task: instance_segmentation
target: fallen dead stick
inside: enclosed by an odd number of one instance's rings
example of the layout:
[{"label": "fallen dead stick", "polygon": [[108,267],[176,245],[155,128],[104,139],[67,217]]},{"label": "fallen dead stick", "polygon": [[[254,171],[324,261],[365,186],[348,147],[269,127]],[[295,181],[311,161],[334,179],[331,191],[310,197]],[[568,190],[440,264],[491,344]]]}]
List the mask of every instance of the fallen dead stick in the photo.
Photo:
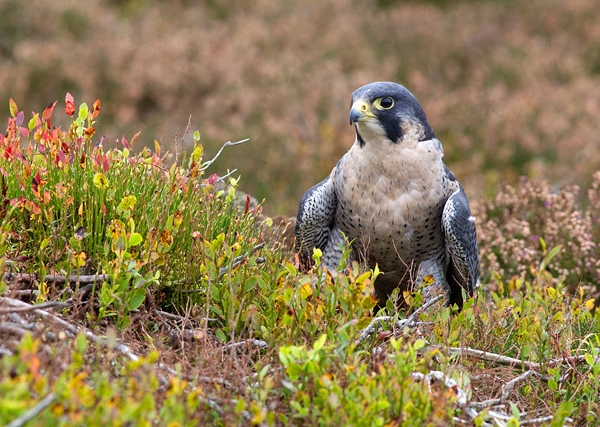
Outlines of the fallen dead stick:
[{"label": "fallen dead stick", "polygon": [[56,398],[55,392],[50,393],[44,398],[18,418],[6,425],[6,427],[20,427],[25,426],[28,422],[32,420],[40,413],[46,408],[53,403]]},{"label": "fallen dead stick", "polygon": [[[33,305],[14,299],[6,297],[0,297],[0,304],[6,304],[18,308],[26,308],[36,314],[45,319],[48,319],[63,327],[65,331],[75,336],[80,332],[84,332],[85,335],[95,343],[102,346],[107,346],[107,341],[95,335],[90,331],[86,329],[78,327],[51,313]],[[138,361],[139,357],[134,354],[126,345],[115,343],[114,348],[134,361]]]},{"label": "fallen dead stick", "polygon": [[[64,302],[58,301],[49,301],[44,303],[38,304],[27,304],[23,306],[7,308],[0,308],[0,314],[16,313],[20,313],[33,311],[38,309],[59,308],[65,308],[72,307],[76,302],[75,298],[70,298]],[[90,283],[79,289],[77,295],[83,294],[91,290],[94,284]]]},{"label": "fallen dead stick", "polygon": [[532,370],[529,370],[514,378],[503,385],[501,389],[501,394],[500,398],[493,399],[489,399],[484,401],[478,402],[470,402],[469,406],[479,409],[483,409],[491,406],[500,404],[507,400],[512,390],[515,385],[531,376],[536,374],[536,372]]},{"label": "fallen dead stick", "polygon": [[38,309],[57,308],[65,308],[70,307],[74,304],[68,300],[64,302],[55,301],[51,301],[39,304],[32,305],[21,307],[4,308],[0,308],[0,314],[16,313],[20,313],[33,311]]},{"label": "fallen dead stick", "polygon": [[[72,283],[90,284],[91,283],[107,281],[109,278],[109,274],[102,274],[98,275],[72,275],[68,277],[60,275],[48,275],[44,276],[44,282],[60,284],[63,284],[67,282]],[[15,279],[19,279],[31,281],[39,280],[39,276],[35,274],[19,273],[5,273],[3,276],[3,280],[9,282]]]},{"label": "fallen dead stick", "polygon": [[[491,352],[484,351],[467,347],[462,348],[452,347],[448,347],[437,345],[431,345],[430,347],[457,353],[461,356],[471,357],[511,366],[516,365],[521,365],[529,370],[539,370],[542,366],[540,363],[528,361],[524,361],[512,357],[506,356]],[[556,358],[550,359],[543,364],[547,366],[551,366],[566,362],[580,363],[586,361],[585,355],[579,355],[575,356],[569,356],[561,358]],[[593,358],[594,364],[600,360],[600,356]]]},{"label": "fallen dead stick", "polygon": [[256,339],[248,339],[243,341],[230,343],[220,348],[223,350],[227,350],[239,347],[246,345],[249,345],[257,347],[261,349],[269,347],[268,346],[268,345],[265,341]]},{"label": "fallen dead stick", "polygon": [[530,370],[533,369],[537,370],[540,368],[540,364],[535,362],[523,361],[522,360],[494,353],[466,347],[462,348],[452,347],[448,347],[437,345],[432,345],[431,347],[451,352],[455,352],[462,356],[477,358],[492,362],[498,363],[511,366],[516,365],[521,365]]}]

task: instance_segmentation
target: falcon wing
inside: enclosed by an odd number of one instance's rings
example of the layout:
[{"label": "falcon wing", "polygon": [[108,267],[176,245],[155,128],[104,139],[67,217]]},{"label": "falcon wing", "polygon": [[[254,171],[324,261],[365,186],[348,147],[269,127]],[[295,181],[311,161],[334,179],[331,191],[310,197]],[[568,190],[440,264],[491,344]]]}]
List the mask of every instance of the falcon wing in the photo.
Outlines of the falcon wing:
[{"label": "falcon wing", "polygon": [[[478,273],[478,264],[479,258],[476,237],[475,219],[471,214],[466,194],[462,186],[458,182],[458,189],[447,199],[442,216],[442,228],[445,238],[446,251],[448,255],[448,265],[446,275],[450,290],[449,303],[462,307],[462,290],[464,289],[468,298],[472,296],[477,285]],[[447,170],[450,180],[457,181],[453,174]]]},{"label": "falcon wing", "polygon": [[295,237],[294,251],[299,255],[300,266],[301,270],[306,271],[311,267],[312,263],[313,248],[320,248],[323,252],[323,264],[330,269],[336,269],[342,254],[340,244],[344,240],[340,232],[335,226],[335,216],[338,202],[332,180],[328,176],[326,179],[309,189],[301,199],[297,216],[297,220],[294,231]]}]

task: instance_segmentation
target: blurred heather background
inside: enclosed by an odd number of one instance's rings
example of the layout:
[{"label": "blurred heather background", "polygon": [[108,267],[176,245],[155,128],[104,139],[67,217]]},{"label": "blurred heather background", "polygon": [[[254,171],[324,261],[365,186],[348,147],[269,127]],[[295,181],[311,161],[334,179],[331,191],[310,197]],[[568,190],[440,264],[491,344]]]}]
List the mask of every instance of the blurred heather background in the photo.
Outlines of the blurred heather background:
[{"label": "blurred heather background", "polygon": [[23,111],[39,111],[52,101],[59,100],[55,123],[67,123],[63,110],[65,92],[72,92],[77,103],[103,101],[96,135],[106,135],[108,144],[124,134],[128,139],[141,129],[138,149],[156,140],[172,151],[177,127],[182,132],[192,114],[192,130],[199,129],[209,159],[226,140],[252,139],[248,144],[227,149],[211,171],[220,174],[237,167],[242,189],[266,201],[266,211],[271,214],[293,215],[303,191],[325,177],[355,139],[347,118],[351,91],[374,80],[394,80],[408,87],[420,102],[445,149],[446,161],[465,186],[472,199],[493,196],[501,183],[515,183],[521,175],[548,180],[552,186],[575,184],[588,188],[600,163],[600,2],[592,0],[464,1],[322,0],[209,0],[205,1],[111,0],[0,0],[0,117],[8,118],[8,100],[11,96]]}]

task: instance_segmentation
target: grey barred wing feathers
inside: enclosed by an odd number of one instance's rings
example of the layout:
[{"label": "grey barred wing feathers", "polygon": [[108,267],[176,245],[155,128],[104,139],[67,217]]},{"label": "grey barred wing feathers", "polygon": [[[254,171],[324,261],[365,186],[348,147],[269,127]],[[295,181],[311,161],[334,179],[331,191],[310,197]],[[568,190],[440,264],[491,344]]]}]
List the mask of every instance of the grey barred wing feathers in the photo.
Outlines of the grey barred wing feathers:
[{"label": "grey barred wing feathers", "polygon": [[472,297],[477,286],[478,272],[478,248],[476,238],[475,218],[471,214],[467,198],[463,187],[459,185],[459,189],[449,197],[444,208],[442,218],[442,225],[448,257],[447,279],[450,290],[449,304],[456,304],[462,307],[462,289],[468,297]]},{"label": "grey barred wing feathers", "polygon": [[312,265],[313,248],[321,249],[323,253],[323,261],[326,267],[332,270],[337,269],[342,253],[340,244],[344,241],[341,233],[335,226],[335,215],[337,208],[337,200],[331,179],[327,178],[307,191],[302,198],[299,206],[296,225],[294,230],[295,238],[295,250],[299,257],[301,271],[307,271]]}]

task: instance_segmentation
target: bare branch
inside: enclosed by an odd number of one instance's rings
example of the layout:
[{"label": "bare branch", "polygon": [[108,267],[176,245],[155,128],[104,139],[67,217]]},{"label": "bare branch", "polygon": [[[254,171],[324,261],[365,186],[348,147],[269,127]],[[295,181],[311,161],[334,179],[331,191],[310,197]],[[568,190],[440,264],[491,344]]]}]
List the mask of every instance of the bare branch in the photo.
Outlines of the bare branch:
[{"label": "bare branch", "polygon": [[73,304],[73,302],[69,300],[65,302],[51,301],[43,303],[19,307],[5,308],[0,308],[0,314],[16,313],[20,313],[33,311],[38,309],[57,308],[64,308],[71,307]]},{"label": "bare branch", "polygon": [[520,382],[537,373],[532,370],[528,370],[522,374],[512,379],[502,386],[500,398],[493,399],[489,399],[484,401],[478,402],[471,402],[470,405],[475,408],[482,409],[493,405],[497,405],[502,403],[507,400],[513,387]]},{"label": "bare branch", "polygon": [[[67,282],[72,283],[91,284],[91,283],[107,281],[109,278],[109,274],[102,274],[98,275],[72,275],[67,278],[61,275],[48,275],[44,276],[44,282],[59,284],[63,284]],[[5,273],[3,276],[3,280],[9,282],[13,280],[20,280],[34,281],[39,280],[38,276],[34,274],[18,273]]]},{"label": "bare branch", "polygon": [[392,320],[394,316],[379,316],[372,319],[370,323],[361,333],[358,339],[356,340],[355,345],[359,345],[370,336],[377,331],[380,323],[384,322],[388,322]]},{"label": "bare branch", "polygon": [[456,395],[457,399],[457,403],[461,406],[467,405],[467,396],[465,392],[459,387],[457,382],[454,379],[450,378],[440,371],[430,371],[427,375],[417,372],[413,372],[411,375],[412,378],[416,380],[423,381],[427,386],[430,393],[432,392],[431,388],[431,384],[435,381],[443,381],[446,388],[452,390]]},{"label": "bare branch", "polygon": [[425,303],[420,307],[415,310],[407,319],[397,321],[396,327],[400,328],[406,326],[410,326],[420,314],[436,303],[440,300],[444,298],[444,295],[438,295]]},{"label": "bare branch", "polygon": [[442,350],[447,350],[450,352],[455,352],[462,356],[477,358],[501,364],[512,366],[517,365],[521,365],[528,369],[539,369],[541,364],[534,362],[524,361],[514,358],[490,352],[464,347],[466,348],[448,347],[437,345],[433,345],[432,347]]},{"label": "bare branch", "polygon": [[[418,316],[438,301],[444,297],[443,295],[439,295],[433,298],[423,305],[415,310],[408,318],[396,321],[395,327],[399,329],[406,327],[412,327],[415,323]],[[372,319],[370,323],[361,333],[355,344],[358,345],[378,330],[379,323],[393,321],[394,316],[379,316]]]},{"label": "bare branch", "polygon": [[[447,350],[451,352],[455,352],[462,356],[477,358],[492,362],[511,366],[520,365],[530,370],[538,370],[541,368],[542,364],[536,362],[526,361],[494,353],[466,347],[464,348],[449,347],[434,345],[433,347],[443,350]],[[568,357],[551,359],[544,363],[544,365],[551,366],[567,362],[576,363],[580,363],[585,362],[585,355],[577,355]],[[600,356],[593,359],[595,363],[600,360]]]},{"label": "bare branch", "polygon": [[205,170],[212,165],[216,159],[220,156],[225,147],[239,145],[245,143],[249,141],[249,138],[247,138],[242,140],[235,142],[228,141],[224,143],[215,156],[210,160],[203,163],[201,170]]},{"label": "bare branch", "polygon": [[54,402],[57,396],[53,392],[48,394],[45,398],[40,401],[34,406],[18,418],[6,425],[6,427],[20,427],[24,426],[33,419],[45,409]]},{"label": "bare branch", "polygon": [[[519,425],[521,426],[525,425],[540,424],[548,422],[553,420],[555,416],[550,416],[542,417],[519,421]],[[565,418],[565,422],[569,423],[573,423],[573,420],[570,418]]]},{"label": "bare branch", "polygon": [[248,344],[257,347],[261,349],[269,347],[265,341],[256,339],[248,339],[238,342],[230,343],[220,348],[223,350],[227,350],[237,348]]},{"label": "bare branch", "polygon": [[0,331],[6,333],[14,335],[21,337],[27,333],[27,330],[21,327],[14,324],[2,322],[1,324],[0,322]]}]

